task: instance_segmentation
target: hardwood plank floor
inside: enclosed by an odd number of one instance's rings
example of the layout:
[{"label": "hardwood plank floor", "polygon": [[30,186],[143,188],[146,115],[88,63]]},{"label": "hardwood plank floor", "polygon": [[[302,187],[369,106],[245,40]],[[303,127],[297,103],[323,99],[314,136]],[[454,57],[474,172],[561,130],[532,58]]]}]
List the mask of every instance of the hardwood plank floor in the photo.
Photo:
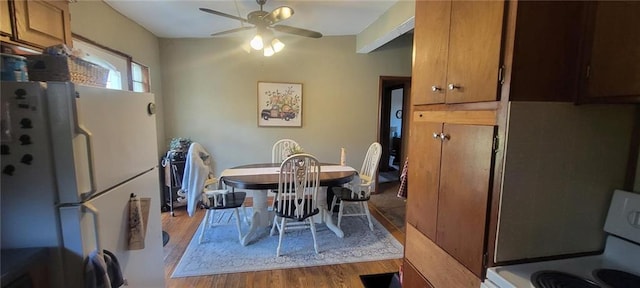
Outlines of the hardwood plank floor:
[{"label": "hardwood plank floor", "polygon": [[[228,287],[251,288],[276,287],[281,288],[304,287],[330,288],[337,287],[353,288],[364,287],[358,275],[397,272],[402,262],[401,259],[346,264],[318,266],[312,267],[252,272],[225,274],[196,277],[169,278],[179,261],[188,244],[204,216],[204,210],[197,209],[194,217],[189,217],[184,207],[175,208],[175,217],[171,217],[169,212],[162,213],[162,229],[170,234],[170,241],[164,248],[164,256],[166,287],[191,287],[195,288],[208,287],[224,288]],[[372,215],[399,241],[404,244],[404,233],[383,217],[374,207],[370,205]]]}]

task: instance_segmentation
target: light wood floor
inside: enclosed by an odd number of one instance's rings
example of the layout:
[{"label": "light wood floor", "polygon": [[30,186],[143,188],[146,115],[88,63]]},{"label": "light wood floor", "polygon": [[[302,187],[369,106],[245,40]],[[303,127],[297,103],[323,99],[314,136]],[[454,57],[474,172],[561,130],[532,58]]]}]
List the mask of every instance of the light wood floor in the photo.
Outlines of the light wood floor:
[{"label": "light wood floor", "polygon": [[[331,265],[301,268],[227,274],[197,277],[169,278],[172,273],[201,221],[204,216],[204,210],[198,209],[193,217],[188,217],[184,207],[174,209],[176,217],[171,217],[168,212],[162,213],[162,220],[163,230],[169,233],[170,241],[164,248],[164,256],[166,287],[214,287],[221,288],[225,287],[260,288],[275,287],[279,288],[302,287],[315,287],[319,288],[338,287],[358,288],[363,286],[358,275],[398,272],[402,259],[335,265]],[[370,206],[372,215],[391,232],[396,239],[404,244],[404,234],[383,217],[374,207]]]}]

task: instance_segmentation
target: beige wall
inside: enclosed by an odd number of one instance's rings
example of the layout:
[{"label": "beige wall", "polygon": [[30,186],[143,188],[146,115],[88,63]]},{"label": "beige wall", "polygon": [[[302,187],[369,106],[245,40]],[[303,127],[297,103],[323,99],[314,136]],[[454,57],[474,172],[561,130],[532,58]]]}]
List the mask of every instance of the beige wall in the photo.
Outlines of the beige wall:
[{"label": "beige wall", "polygon": [[100,44],[132,56],[133,60],[150,68],[151,84],[151,92],[155,94],[159,113],[157,115],[159,154],[166,148],[164,132],[164,122],[162,113],[163,101],[160,60],[159,39],[150,32],[113,9],[102,1],[92,1],[82,0],[78,2],[70,2],[71,24],[71,29],[73,33],[80,35]]},{"label": "beige wall", "polygon": [[[313,39],[292,36],[280,38],[287,45],[283,51],[269,58],[253,53],[249,54],[241,48],[246,39],[238,37],[209,39],[160,39],[163,91],[165,99],[166,143],[173,137],[188,137],[200,143],[213,154],[216,174],[229,167],[258,161],[270,162],[271,144],[281,138],[293,138],[307,151],[327,162],[339,162],[341,146],[347,150],[347,163],[359,169],[368,145],[377,140],[378,106],[378,81],[380,76],[411,76],[411,37],[405,36],[384,46],[369,54],[355,54],[355,36],[326,37]],[[258,81],[303,83],[303,116],[301,128],[258,127],[257,88]]]}]

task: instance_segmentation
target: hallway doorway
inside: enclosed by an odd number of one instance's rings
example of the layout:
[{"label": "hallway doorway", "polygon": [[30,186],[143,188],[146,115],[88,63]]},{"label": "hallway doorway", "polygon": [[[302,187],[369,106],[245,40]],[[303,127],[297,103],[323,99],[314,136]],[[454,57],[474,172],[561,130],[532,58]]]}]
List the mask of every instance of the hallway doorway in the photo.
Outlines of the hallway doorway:
[{"label": "hallway doorway", "polygon": [[379,172],[385,177],[386,174],[394,174],[384,172],[395,172],[396,175],[401,170],[406,151],[403,136],[405,132],[407,113],[402,112],[408,111],[407,106],[410,95],[411,77],[380,76],[379,101],[380,105],[378,129],[378,141],[382,144],[383,150],[379,166]]}]

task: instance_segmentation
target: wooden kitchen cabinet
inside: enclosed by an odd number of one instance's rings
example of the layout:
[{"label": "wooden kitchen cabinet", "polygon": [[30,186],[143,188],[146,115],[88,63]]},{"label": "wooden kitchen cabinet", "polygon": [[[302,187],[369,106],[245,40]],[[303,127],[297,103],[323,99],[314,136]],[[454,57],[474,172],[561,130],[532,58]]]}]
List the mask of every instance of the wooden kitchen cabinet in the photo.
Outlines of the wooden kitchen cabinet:
[{"label": "wooden kitchen cabinet", "polygon": [[12,32],[11,20],[9,2],[7,1],[0,1],[0,35],[5,36],[7,36],[11,37],[13,33]]},{"label": "wooden kitchen cabinet", "polygon": [[[70,47],[72,46],[72,40],[70,22],[69,1],[35,0],[14,0],[12,1],[2,1],[3,7],[8,5],[7,13],[13,13],[13,17],[4,17],[5,9],[3,9],[2,31],[5,35],[5,26],[8,25],[14,30],[8,29],[8,31],[13,31],[16,33],[6,34],[8,37],[7,41],[16,44],[25,44],[37,48],[43,48],[58,44],[65,44]],[[6,23],[6,19],[9,19],[10,23]]]},{"label": "wooden kitchen cabinet", "polygon": [[[411,193],[407,202],[406,222],[428,237],[435,242],[436,240],[436,227],[438,196],[438,190],[440,175],[441,142],[433,138],[435,136],[429,132],[440,133],[442,127],[442,123],[434,122],[420,121],[414,120],[411,124],[409,142],[409,159],[411,167],[408,171],[408,189]],[[419,119],[425,116],[421,113],[417,113]]]},{"label": "wooden kitchen cabinet", "polygon": [[498,96],[502,27],[505,2],[499,1],[416,1],[415,17],[414,46],[412,97],[412,105],[443,103],[460,103],[486,101],[495,101]]},{"label": "wooden kitchen cabinet", "polygon": [[584,64],[581,71],[582,80],[581,102],[640,102],[640,34],[637,29],[640,25],[640,1],[595,1],[586,3],[586,12],[589,20],[585,34],[586,35]]},{"label": "wooden kitchen cabinet", "polygon": [[[482,276],[485,248],[485,234],[490,188],[491,173],[494,151],[495,126],[471,121],[468,125],[464,119],[455,120],[451,123],[437,121],[444,119],[453,119],[462,112],[454,111],[446,112],[416,111],[412,118],[410,137],[410,147],[408,185],[409,193],[407,204],[407,223],[429,238],[478,277]],[[470,113],[480,113],[495,121],[493,111],[476,111]]]}]

